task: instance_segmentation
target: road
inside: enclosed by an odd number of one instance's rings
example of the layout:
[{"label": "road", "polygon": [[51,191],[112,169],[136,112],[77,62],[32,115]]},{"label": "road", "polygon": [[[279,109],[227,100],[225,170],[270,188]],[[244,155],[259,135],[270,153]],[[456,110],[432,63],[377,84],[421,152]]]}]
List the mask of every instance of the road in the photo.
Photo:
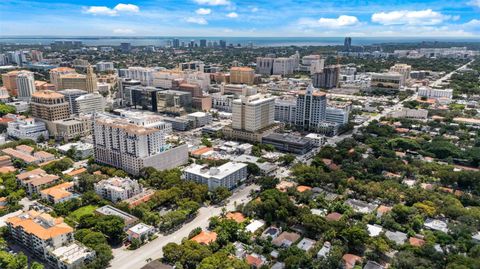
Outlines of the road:
[{"label": "road", "polygon": [[446,80],[450,79],[451,76],[455,73],[462,70],[465,70],[468,66],[469,65],[475,61],[474,59],[466,64],[451,72],[442,77],[443,78],[438,79],[430,84],[431,87],[435,87],[439,86]]},{"label": "road", "polygon": [[[165,236],[161,235],[153,241],[148,243],[136,250],[131,251],[124,248],[113,249],[114,258],[111,262],[111,268],[120,269],[135,269],[140,268],[147,264],[146,260],[150,258],[153,260],[161,258],[163,256],[162,247],[171,242],[180,243],[183,238],[188,236],[193,229],[197,227],[205,228],[208,226],[210,217],[221,215],[223,208],[210,206],[200,208],[197,217],[173,233]],[[238,190],[230,197],[229,202],[226,207],[227,211],[234,210],[236,204],[246,203],[250,200],[249,195],[251,191],[259,189],[259,186],[255,185],[251,185]]]}]

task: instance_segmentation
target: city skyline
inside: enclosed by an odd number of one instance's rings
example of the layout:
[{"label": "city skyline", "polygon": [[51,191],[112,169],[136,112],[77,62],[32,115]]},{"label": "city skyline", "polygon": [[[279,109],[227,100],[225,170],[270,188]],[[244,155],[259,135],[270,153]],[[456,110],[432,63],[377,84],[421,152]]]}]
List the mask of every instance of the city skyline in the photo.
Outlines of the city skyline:
[{"label": "city skyline", "polygon": [[420,3],[413,1],[308,1],[300,0],[262,1],[207,0],[159,1],[150,0],[134,1],[86,1],[58,0],[46,2],[41,0],[7,0],[0,3],[0,27],[2,36],[64,35],[69,36],[197,36],[294,37],[330,37],[337,36],[370,37],[413,37],[474,37],[480,35],[480,0],[450,1],[427,0]]}]

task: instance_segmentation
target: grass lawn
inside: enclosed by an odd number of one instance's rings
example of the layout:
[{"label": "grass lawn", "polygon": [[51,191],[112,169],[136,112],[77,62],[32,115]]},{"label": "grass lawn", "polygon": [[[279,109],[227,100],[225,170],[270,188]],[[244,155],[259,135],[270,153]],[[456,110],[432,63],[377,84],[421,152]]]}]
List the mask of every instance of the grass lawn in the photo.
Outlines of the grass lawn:
[{"label": "grass lawn", "polygon": [[93,214],[93,213],[98,207],[93,205],[89,205],[80,208],[72,212],[68,215],[68,219],[72,220],[70,221],[78,222],[81,216],[88,215]]}]

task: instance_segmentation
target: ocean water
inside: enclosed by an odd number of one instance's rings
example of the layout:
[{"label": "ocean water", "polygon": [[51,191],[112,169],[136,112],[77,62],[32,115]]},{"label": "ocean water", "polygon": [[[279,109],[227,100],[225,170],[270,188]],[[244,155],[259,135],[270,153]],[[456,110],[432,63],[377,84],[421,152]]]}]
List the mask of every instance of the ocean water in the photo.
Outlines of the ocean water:
[{"label": "ocean water", "polygon": [[[168,41],[176,37],[137,37],[93,36],[41,36],[37,37],[33,36],[10,36],[6,37],[0,37],[0,43],[7,44],[48,45],[56,41],[82,41],[84,45],[95,46],[115,46],[121,43],[131,43],[132,46],[145,46],[149,45],[158,46],[164,46]],[[250,44],[261,47],[274,46],[310,46],[343,45],[344,37],[178,37],[179,41],[187,43],[193,40],[198,43],[199,39],[205,39],[208,41],[212,41],[226,40],[227,44],[241,44],[242,46]],[[480,37],[476,38],[444,38],[440,37],[436,38],[428,37],[370,37],[352,37],[352,45],[368,45],[384,43],[413,43],[425,41],[430,42],[436,41],[443,42],[480,42]]]}]

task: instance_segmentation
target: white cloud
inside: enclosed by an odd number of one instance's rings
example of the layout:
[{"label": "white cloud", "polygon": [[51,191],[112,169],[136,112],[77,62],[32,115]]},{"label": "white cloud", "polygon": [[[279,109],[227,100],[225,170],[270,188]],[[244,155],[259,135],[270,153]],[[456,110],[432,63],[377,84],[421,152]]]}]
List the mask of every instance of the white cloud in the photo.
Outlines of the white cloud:
[{"label": "white cloud", "polygon": [[195,14],[202,15],[207,15],[211,13],[211,9],[205,8],[200,8],[195,11],[197,13]]},{"label": "white cloud", "polygon": [[139,11],[139,7],[136,5],[130,4],[126,4],[120,3],[114,7],[114,10],[118,12],[123,12],[138,13]]},{"label": "white cloud", "polygon": [[205,18],[201,17],[190,17],[186,19],[187,22],[197,24],[204,25],[208,24],[208,22]]},{"label": "white cloud", "polygon": [[253,7],[251,10],[251,12],[257,12],[260,10],[256,7]]},{"label": "white cloud", "polygon": [[204,5],[216,6],[229,5],[231,4],[230,0],[194,0],[197,4]]},{"label": "white cloud", "polygon": [[358,18],[354,16],[342,15],[337,18],[321,18],[317,20],[309,18],[301,18],[298,22],[299,25],[308,28],[316,27],[331,28],[339,28],[348,26],[352,26],[358,24],[359,22]]},{"label": "white cloud", "polygon": [[410,10],[405,10],[386,12],[374,13],[371,18],[372,22],[379,23],[385,25],[400,25],[404,24],[413,25],[434,25],[442,23],[443,21],[451,18],[451,16],[444,15],[438,12],[429,9],[414,11]]},{"label": "white cloud", "polygon": [[467,27],[474,28],[478,28],[476,27],[480,28],[480,20],[476,19],[473,19],[468,22],[464,24],[463,25]]},{"label": "white cloud", "polygon": [[238,16],[239,15],[235,12],[230,12],[232,13],[228,13],[226,16],[230,18],[237,18]]},{"label": "white cloud", "polygon": [[87,13],[95,15],[105,15],[114,16],[118,13],[116,11],[109,8],[105,6],[91,6],[85,9],[85,13]]},{"label": "white cloud", "polygon": [[113,30],[113,33],[118,34],[134,34],[135,32],[134,30],[126,28],[118,28]]},{"label": "white cloud", "polygon": [[471,1],[467,3],[472,6],[479,7],[480,9],[480,0],[471,0]]},{"label": "white cloud", "polygon": [[105,6],[92,6],[84,8],[84,12],[87,13],[95,15],[102,15],[115,16],[119,14],[120,13],[138,13],[140,10],[138,6],[136,6],[138,5],[118,3],[113,9]]}]

